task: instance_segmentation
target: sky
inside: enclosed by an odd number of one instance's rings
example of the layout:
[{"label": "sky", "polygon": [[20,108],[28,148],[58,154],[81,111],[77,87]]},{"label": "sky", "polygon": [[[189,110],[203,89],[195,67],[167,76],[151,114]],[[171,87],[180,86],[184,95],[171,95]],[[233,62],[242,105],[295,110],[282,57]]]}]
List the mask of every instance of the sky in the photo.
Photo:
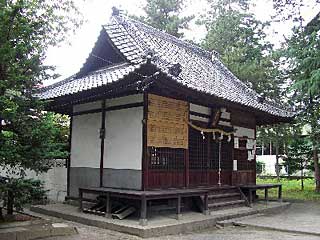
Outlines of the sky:
[{"label": "sky", "polygon": [[[76,34],[69,37],[68,43],[64,43],[57,47],[52,47],[48,49],[47,56],[44,64],[56,66],[56,72],[62,76],[57,79],[49,80],[43,83],[45,86],[68,77],[78,72],[88,57],[98,37],[102,25],[107,23],[112,11],[111,8],[114,6],[124,10],[133,15],[143,15],[144,13],[142,9],[146,0],[75,0],[75,1],[86,21],[81,28],[77,29]],[[277,23],[272,25],[268,31],[268,40],[277,45],[283,39],[283,35],[289,35],[291,27],[286,24],[281,24]],[[272,0],[257,0],[257,4],[252,9],[258,19],[265,21],[270,19],[270,15],[273,14],[272,4]],[[198,16],[205,11],[207,5],[205,0],[185,0],[187,7],[181,15],[193,15]],[[194,23],[190,23],[189,30],[185,31],[185,38],[199,42],[206,34],[205,28],[199,26]],[[319,10],[320,6],[304,8],[302,14],[307,21],[311,20]]]}]

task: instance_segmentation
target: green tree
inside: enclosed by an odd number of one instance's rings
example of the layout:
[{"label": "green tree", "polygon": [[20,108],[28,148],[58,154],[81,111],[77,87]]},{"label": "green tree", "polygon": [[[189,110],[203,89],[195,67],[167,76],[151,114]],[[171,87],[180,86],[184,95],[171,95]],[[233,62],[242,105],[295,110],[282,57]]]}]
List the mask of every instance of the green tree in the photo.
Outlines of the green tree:
[{"label": "green tree", "polygon": [[278,77],[278,69],[276,65],[279,55],[274,53],[272,44],[265,40],[266,36],[265,30],[269,24],[268,22],[262,22],[256,19],[254,15],[248,11],[249,1],[235,1],[219,0],[213,1],[209,1],[211,7],[200,23],[205,25],[208,31],[203,43],[203,47],[209,50],[214,50],[218,52],[223,62],[238,78],[249,85],[259,93],[263,94],[270,97],[279,99],[281,88],[279,87],[282,83],[282,79]]},{"label": "green tree", "polygon": [[[320,121],[320,50],[320,37],[319,33],[320,29],[320,12],[308,24],[304,24],[304,20],[301,14],[301,8],[305,5],[306,1],[291,0],[289,1],[279,0],[274,1],[274,6],[282,20],[286,21],[289,19],[293,19],[294,25],[291,37],[287,39],[284,51],[288,66],[286,70],[288,78],[291,84],[290,90],[293,96],[293,98],[299,112],[299,119],[302,124],[311,126],[311,130],[307,136],[312,144],[312,160],[314,164],[314,172],[316,184],[315,191],[320,192],[320,174],[318,154],[319,152],[320,129],[319,125]],[[316,4],[320,2],[317,0],[309,1],[308,4]]]},{"label": "green tree", "polygon": [[181,17],[181,13],[185,6],[182,0],[148,0],[144,8],[143,8],[147,16],[138,17],[138,19],[156,28],[164,31],[174,36],[179,37],[183,37],[183,33],[182,30],[188,28],[188,23],[195,17],[191,16],[187,16]]},{"label": "green tree", "polygon": [[290,142],[289,147],[289,153],[286,159],[285,158],[285,163],[288,167],[288,173],[291,174],[296,172],[299,171],[301,172],[301,190],[304,190],[304,181],[303,183],[304,175],[304,171],[310,163],[309,158],[310,160],[310,154],[312,151],[312,147],[309,140],[300,134],[302,133],[295,135],[294,135]]},{"label": "green tree", "polygon": [[[47,71],[55,69],[51,66],[45,66],[43,62],[48,46],[54,46],[66,39],[67,33],[79,26],[82,21],[78,11],[72,0],[61,1],[57,0],[44,1],[32,0],[0,0],[0,118],[0,167],[5,168],[10,179],[0,186],[2,190],[6,189],[18,196],[20,191],[15,188],[10,190],[10,186],[23,186],[23,184],[13,184],[16,180],[13,176],[23,179],[27,169],[39,172],[48,170],[47,160],[55,156],[65,156],[66,152],[60,128],[55,115],[44,112],[45,103],[38,100],[35,96],[42,81],[52,77]],[[14,196],[9,201],[10,209],[12,210]]]}]

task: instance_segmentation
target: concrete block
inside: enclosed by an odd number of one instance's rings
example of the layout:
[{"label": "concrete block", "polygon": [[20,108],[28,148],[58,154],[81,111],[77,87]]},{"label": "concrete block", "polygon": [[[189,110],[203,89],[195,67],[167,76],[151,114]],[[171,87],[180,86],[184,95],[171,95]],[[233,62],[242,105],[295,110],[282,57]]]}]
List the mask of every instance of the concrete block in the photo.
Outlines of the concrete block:
[{"label": "concrete block", "polygon": [[50,234],[52,236],[61,236],[74,235],[79,233],[75,227],[71,227],[66,224],[62,223],[53,223],[52,226]]},{"label": "concrete block", "polygon": [[147,226],[147,219],[140,219],[139,222],[140,225],[143,226]]}]

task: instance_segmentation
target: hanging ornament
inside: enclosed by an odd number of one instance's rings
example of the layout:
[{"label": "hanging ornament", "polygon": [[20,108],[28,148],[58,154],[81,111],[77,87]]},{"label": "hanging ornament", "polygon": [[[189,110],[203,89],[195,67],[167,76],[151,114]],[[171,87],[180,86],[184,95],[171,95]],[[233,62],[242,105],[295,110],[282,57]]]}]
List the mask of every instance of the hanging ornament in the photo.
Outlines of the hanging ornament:
[{"label": "hanging ornament", "polygon": [[201,132],[202,130],[202,132],[213,133],[218,133],[222,134],[226,136],[234,134],[234,131],[230,132],[226,132],[220,129],[211,129],[199,127],[193,124],[189,121],[187,121],[187,124],[193,128]]},{"label": "hanging ornament", "polygon": [[201,131],[201,133],[203,140],[205,140],[205,136],[203,131]]},{"label": "hanging ornament", "polygon": [[220,135],[219,140],[223,140],[223,134],[221,132]]}]

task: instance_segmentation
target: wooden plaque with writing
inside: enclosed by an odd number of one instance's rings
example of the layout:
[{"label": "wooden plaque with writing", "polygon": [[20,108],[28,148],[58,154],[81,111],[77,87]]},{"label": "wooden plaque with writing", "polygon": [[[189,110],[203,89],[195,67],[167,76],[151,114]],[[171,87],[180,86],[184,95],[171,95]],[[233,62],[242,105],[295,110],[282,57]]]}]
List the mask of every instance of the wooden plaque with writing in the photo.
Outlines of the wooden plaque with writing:
[{"label": "wooden plaque with writing", "polygon": [[147,146],[159,147],[180,148],[188,149],[188,124],[187,124],[189,112],[188,107],[188,103],[184,101],[159,96],[152,94],[148,94],[148,108],[147,131]]}]

